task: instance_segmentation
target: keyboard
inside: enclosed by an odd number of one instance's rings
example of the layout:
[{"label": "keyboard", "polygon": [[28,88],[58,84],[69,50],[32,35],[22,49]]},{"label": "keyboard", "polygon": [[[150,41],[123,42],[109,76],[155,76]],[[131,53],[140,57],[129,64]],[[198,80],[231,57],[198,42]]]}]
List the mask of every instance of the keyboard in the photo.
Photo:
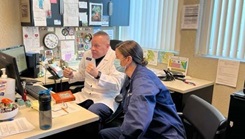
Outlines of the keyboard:
[{"label": "keyboard", "polygon": [[38,100],[39,96],[39,92],[43,90],[44,90],[46,89],[40,86],[26,85],[26,88],[27,94],[31,95],[32,97]]}]

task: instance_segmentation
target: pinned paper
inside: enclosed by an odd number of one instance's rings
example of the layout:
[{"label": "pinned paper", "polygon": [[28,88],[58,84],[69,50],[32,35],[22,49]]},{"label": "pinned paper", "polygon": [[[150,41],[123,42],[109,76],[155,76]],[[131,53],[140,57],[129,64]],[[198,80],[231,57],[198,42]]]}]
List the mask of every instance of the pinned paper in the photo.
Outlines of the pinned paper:
[{"label": "pinned paper", "polygon": [[71,60],[75,58],[73,57],[75,53],[75,48],[74,50],[75,44],[74,40],[70,40],[68,41],[61,41],[61,54],[62,60],[66,61],[70,61]]},{"label": "pinned paper", "polygon": [[180,72],[185,75],[187,74],[188,65],[188,61],[189,59],[185,57],[171,56],[168,62],[168,68],[170,71],[179,72]]},{"label": "pinned paper", "polygon": [[147,60],[149,64],[153,65],[157,65],[158,59],[158,51],[154,50],[143,50],[144,56]]}]

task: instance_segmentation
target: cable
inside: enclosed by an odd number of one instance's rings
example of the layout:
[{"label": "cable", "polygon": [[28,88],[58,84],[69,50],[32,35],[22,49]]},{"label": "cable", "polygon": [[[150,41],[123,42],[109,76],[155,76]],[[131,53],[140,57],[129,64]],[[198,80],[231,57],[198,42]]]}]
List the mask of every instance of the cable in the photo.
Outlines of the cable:
[{"label": "cable", "polygon": [[63,91],[62,84],[62,77],[60,80],[60,88],[61,90],[59,91]]},{"label": "cable", "polygon": [[55,88],[55,92],[57,92],[57,87],[56,78],[54,78]]}]

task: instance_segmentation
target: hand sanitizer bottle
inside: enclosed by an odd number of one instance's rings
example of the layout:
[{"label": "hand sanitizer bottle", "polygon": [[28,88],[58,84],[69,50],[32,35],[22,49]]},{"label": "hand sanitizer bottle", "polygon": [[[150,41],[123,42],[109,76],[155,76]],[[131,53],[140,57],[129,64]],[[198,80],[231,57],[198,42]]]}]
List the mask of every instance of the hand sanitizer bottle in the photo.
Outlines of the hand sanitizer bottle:
[{"label": "hand sanitizer bottle", "polygon": [[3,98],[8,98],[12,100],[14,103],[15,99],[15,79],[9,78],[7,77],[6,73],[6,69],[4,68],[0,69],[2,70],[2,75],[0,79],[0,101]]}]

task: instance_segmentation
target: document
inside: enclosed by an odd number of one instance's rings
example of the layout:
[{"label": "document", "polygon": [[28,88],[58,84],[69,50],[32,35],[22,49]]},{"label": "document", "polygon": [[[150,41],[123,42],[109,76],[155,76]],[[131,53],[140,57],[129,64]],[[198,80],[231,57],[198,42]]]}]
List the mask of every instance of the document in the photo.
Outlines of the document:
[{"label": "document", "polygon": [[[75,102],[75,101],[66,102],[57,104],[54,104],[56,103],[52,101],[51,103],[52,109],[51,107],[52,111],[52,118],[60,117],[68,114],[71,113],[75,112],[80,110],[80,106],[78,106]],[[39,111],[39,105],[38,100],[34,100],[33,102],[32,100],[32,108],[38,111]]]},{"label": "document", "polygon": [[23,132],[25,132],[33,130],[35,127],[29,122],[28,122],[26,118],[22,117],[23,118],[19,118],[15,119],[12,121],[1,122],[0,125],[0,138],[11,135],[16,134]]},{"label": "document", "polygon": [[75,47],[74,49],[75,44],[74,40],[68,40],[70,41],[66,40],[68,41],[63,41],[59,42],[61,43],[60,49],[61,47],[60,52],[62,60],[67,61],[69,61],[75,59],[75,54],[74,56],[75,52]]},{"label": "document", "polygon": [[79,4],[78,0],[64,0],[64,14],[63,16],[64,26],[79,26],[79,7],[78,9]]},{"label": "document", "polygon": [[240,64],[241,63],[237,61],[225,60],[219,59],[218,66],[217,70],[216,83],[225,85],[233,87],[236,87],[238,77],[238,73]]},{"label": "document", "polygon": [[181,28],[184,29],[196,29],[198,28],[199,14],[199,5],[197,4],[193,4],[195,5],[184,5],[182,19]]},{"label": "document", "polygon": [[23,44],[24,42],[26,52],[38,52],[38,54],[41,50],[45,49],[44,48],[40,46],[40,35],[39,28],[37,27],[22,27],[23,40]]},{"label": "document", "polygon": [[54,104],[52,107],[52,118],[58,117],[69,114],[70,113],[72,113],[80,110],[79,108],[81,107],[79,106],[78,105],[74,103],[64,102],[65,103]]}]

